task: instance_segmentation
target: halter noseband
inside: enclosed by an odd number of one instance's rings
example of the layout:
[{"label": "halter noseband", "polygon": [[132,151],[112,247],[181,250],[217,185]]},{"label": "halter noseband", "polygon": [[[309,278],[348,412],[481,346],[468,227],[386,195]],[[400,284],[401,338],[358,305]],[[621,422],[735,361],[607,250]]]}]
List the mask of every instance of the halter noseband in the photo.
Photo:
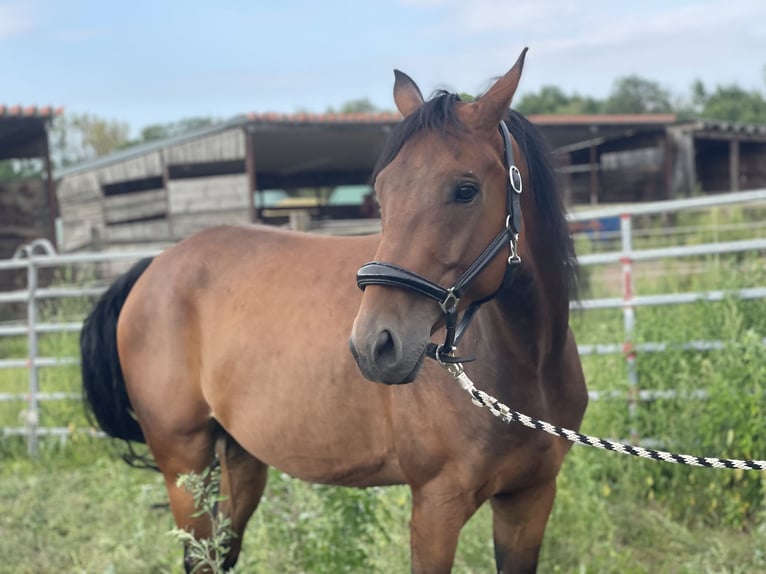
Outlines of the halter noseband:
[{"label": "halter noseband", "polygon": [[[444,343],[440,345],[430,342],[425,353],[442,364],[469,361],[473,358],[451,356],[479,307],[496,296],[498,292],[510,283],[521,260],[518,253],[517,244],[521,218],[520,196],[522,192],[522,179],[514,160],[511,136],[505,121],[500,121],[499,128],[503,140],[505,156],[505,164],[508,170],[507,193],[506,201],[507,211],[505,227],[473,262],[450,288],[445,288],[416,273],[390,263],[373,261],[365,264],[357,271],[357,284],[363,291],[367,285],[381,285],[409,289],[436,301],[441,308],[445,319],[446,335]],[[458,325],[458,305],[468,286],[491,262],[506,244],[507,240],[510,251],[502,284],[494,293],[483,299],[472,302],[465,311]]]}]

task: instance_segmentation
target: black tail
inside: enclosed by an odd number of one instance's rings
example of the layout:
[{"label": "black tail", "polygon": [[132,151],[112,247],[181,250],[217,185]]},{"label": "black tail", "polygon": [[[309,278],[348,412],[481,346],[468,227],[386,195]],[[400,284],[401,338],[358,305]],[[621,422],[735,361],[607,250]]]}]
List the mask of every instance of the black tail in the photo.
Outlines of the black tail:
[{"label": "black tail", "polygon": [[85,321],[80,336],[82,374],[84,401],[92,413],[99,427],[110,436],[128,441],[145,442],[143,434],[132,412],[118,355],[116,335],[117,321],[121,310],[128,295],[138,279],[153,260],[148,258],[138,262],[127,272],[118,278],[102,296]]}]

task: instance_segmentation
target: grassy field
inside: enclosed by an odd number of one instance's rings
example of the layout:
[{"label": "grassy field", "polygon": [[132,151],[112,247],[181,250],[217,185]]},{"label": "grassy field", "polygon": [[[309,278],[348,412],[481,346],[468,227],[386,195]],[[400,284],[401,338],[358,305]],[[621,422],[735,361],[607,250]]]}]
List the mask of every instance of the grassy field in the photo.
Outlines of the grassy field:
[{"label": "grassy field", "polygon": [[[542,551],[540,571],[568,573],[766,573],[766,473],[683,468],[575,446],[560,476],[559,492]],[[0,440],[0,574],[64,572],[96,574],[182,572],[180,544],[168,533],[173,528],[160,475],[127,467],[109,442],[76,435],[65,443],[43,439],[38,459],[27,458],[22,439]],[[724,351],[699,353],[676,350],[637,357],[642,389],[706,390],[711,400],[668,400],[642,404],[632,420],[624,400],[592,401],[582,431],[600,436],[624,439],[635,424],[642,436],[660,439],[669,450],[725,457],[766,459],[766,351],[761,341],[766,335],[766,306],[761,302],[730,299],[723,302],[638,310],[636,340],[676,342],[717,338],[730,342]],[[353,490],[311,486],[272,471],[264,500],[246,532],[239,572],[271,573],[408,572],[409,494],[405,488]],[[766,284],[766,272],[760,259],[739,256],[733,262],[707,261],[709,273],[679,281],[670,263],[666,274],[638,287],[642,293]],[[463,531],[454,572],[462,573],[493,572],[489,511],[484,507]],[[580,343],[620,343],[623,322],[620,310],[574,313],[573,326]],[[618,355],[583,358],[590,389],[627,391],[625,360]],[[81,427],[87,424],[76,400],[43,403],[43,425]],[[80,391],[77,367],[41,371],[42,391]],[[50,334],[40,341],[45,354],[56,356],[76,355],[76,337]],[[25,371],[0,371],[0,392],[24,392],[26,384]],[[22,403],[0,403],[0,426],[20,425]],[[0,341],[0,357],[24,356],[26,342],[21,338]],[[82,311],[73,308],[48,308],[45,313],[65,317]]]},{"label": "grassy field", "polygon": [[[1,574],[78,573],[141,573],[182,572],[180,545],[168,534],[172,526],[159,474],[127,468],[101,444],[93,443],[48,450],[38,461],[20,459],[4,464],[0,477],[0,557]],[[626,481],[642,475],[643,461],[608,461],[612,454],[588,452],[578,447],[571,455],[561,475],[559,494],[543,548],[540,571],[610,573],[701,572],[754,573],[766,571],[766,524],[756,519],[745,529],[678,520],[662,503],[620,497],[604,478],[606,467],[620,467]],[[245,546],[238,572],[408,572],[408,491],[403,488],[357,491],[313,487],[272,472],[269,489],[245,536]],[[490,520],[487,508],[483,508],[463,531],[454,572],[480,573],[493,571]],[[361,515],[349,525],[338,518],[354,511]],[[717,471],[700,470],[697,477],[702,490],[707,476]],[[361,517],[374,527],[359,527]]]}]

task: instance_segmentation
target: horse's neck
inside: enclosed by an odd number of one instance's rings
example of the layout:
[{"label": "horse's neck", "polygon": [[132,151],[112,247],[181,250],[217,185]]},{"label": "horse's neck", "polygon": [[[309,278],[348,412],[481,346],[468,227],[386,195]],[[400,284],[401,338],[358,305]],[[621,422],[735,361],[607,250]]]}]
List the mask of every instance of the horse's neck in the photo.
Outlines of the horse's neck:
[{"label": "horse's neck", "polygon": [[497,297],[483,306],[457,353],[474,354],[478,360],[470,367],[477,375],[477,385],[501,401],[521,405],[537,404],[545,394],[546,378],[541,376],[551,365],[561,360],[567,335],[567,320],[564,316],[561,305],[552,306],[547,298],[549,294],[542,288],[539,279],[527,269],[520,269],[514,282],[499,293]]},{"label": "horse's neck", "polygon": [[547,269],[535,264],[531,261],[525,261],[518,273],[518,277],[498,295],[495,302],[496,312],[501,319],[494,328],[499,331],[505,331],[504,336],[526,350],[529,361],[539,365],[553,354],[560,353],[567,336],[569,316],[569,307],[568,286],[562,283],[561,273],[553,275],[554,269]]}]

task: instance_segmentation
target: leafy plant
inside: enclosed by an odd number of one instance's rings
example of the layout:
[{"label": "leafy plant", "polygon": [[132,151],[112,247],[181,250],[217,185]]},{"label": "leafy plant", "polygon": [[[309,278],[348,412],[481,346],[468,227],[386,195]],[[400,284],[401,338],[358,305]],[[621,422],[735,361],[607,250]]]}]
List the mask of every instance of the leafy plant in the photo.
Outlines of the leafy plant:
[{"label": "leafy plant", "polygon": [[194,564],[192,574],[205,569],[212,574],[224,573],[224,562],[230,550],[230,542],[234,535],[230,520],[224,513],[218,512],[218,505],[227,498],[219,494],[220,478],[220,466],[216,465],[199,473],[192,472],[180,475],[177,481],[177,486],[183,488],[193,495],[195,511],[192,516],[196,518],[205,517],[210,523],[211,535],[206,538],[196,537],[194,532],[178,528],[171,529],[170,535],[183,543],[186,550],[188,559]]}]

